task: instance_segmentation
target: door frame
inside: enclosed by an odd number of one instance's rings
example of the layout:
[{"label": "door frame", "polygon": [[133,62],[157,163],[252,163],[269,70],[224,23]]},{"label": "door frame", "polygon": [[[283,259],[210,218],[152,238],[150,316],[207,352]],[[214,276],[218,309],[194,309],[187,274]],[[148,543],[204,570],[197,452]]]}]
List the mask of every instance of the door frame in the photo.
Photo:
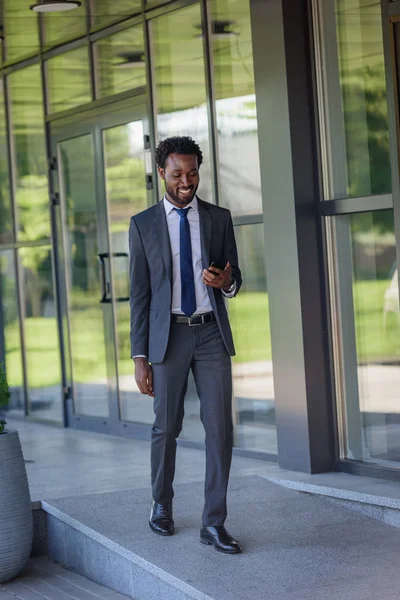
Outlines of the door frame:
[{"label": "door frame", "polygon": [[[108,382],[109,391],[108,418],[76,414],[74,410],[70,324],[69,317],[65,235],[63,229],[65,223],[61,199],[61,176],[58,152],[58,146],[62,141],[85,135],[92,135],[93,143],[94,182],[98,203],[98,214],[105,212],[101,217],[107,237],[105,243],[108,249],[112,246],[109,225],[109,209],[106,188],[104,151],[102,131],[137,120],[142,120],[144,133],[148,138],[149,147],[154,149],[154,137],[149,99],[147,93],[113,103],[95,107],[75,114],[53,119],[49,122],[50,138],[52,190],[57,190],[53,195],[52,202],[54,214],[53,224],[56,229],[54,237],[58,242],[55,254],[59,285],[57,286],[59,330],[59,335],[62,353],[64,381],[63,408],[64,426],[104,433],[148,438],[150,425],[121,421],[118,369],[118,350],[116,332],[115,298],[110,304],[111,314],[110,328],[105,338]],[[157,190],[156,167],[153,160],[151,167],[147,166],[147,207],[157,202]],[[112,262],[110,261],[111,280],[113,279]],[[132,366],[132,379],[135,374]],[[113,375],[110,380],[110,369]],[[108,335],[112,336],[110,341]]]}]

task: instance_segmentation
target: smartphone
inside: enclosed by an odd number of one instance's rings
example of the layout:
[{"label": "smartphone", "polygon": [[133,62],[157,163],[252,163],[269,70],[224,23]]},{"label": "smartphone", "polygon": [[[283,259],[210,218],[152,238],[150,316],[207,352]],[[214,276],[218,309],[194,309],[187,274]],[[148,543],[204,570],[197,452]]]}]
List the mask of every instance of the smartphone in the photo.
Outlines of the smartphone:
[{"label": "smartphone", "polygon": [[209,269],[209,270],[218,275],[219,275],[216,271],[212,269],[212,267],[216,267],[217,269],[224,270],[226,265],[219,262],[213,261],[210,266]]}]

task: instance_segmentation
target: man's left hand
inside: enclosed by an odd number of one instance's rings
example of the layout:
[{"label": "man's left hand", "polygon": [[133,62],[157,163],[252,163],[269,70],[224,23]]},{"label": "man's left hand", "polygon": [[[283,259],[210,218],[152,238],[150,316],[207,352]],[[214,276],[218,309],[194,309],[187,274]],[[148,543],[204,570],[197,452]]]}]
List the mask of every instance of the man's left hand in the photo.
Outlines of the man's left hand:
[{"label": "man's left hand", "polygon": [[233,282],[232,273],[232,268],[229,262],[228,262],[223,270],[216,268],[218,267],[213,266],[209,269],[204,269],[203,274],[203,280],[205,284],[211,287],[228,291],[231,286]]}]

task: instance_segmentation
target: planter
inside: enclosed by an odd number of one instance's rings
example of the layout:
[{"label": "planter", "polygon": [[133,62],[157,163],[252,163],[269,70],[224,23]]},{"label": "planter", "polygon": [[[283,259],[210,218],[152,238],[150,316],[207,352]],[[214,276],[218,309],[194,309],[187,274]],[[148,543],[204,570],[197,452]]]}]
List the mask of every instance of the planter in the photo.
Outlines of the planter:
[{"label": "planter", "polygon": [[0,435],[0,584],[13,579],[24,567],[30,555],[32,545],[33,529],[32,509],[28,483],[22,451],[18,433],[12,430]]}]

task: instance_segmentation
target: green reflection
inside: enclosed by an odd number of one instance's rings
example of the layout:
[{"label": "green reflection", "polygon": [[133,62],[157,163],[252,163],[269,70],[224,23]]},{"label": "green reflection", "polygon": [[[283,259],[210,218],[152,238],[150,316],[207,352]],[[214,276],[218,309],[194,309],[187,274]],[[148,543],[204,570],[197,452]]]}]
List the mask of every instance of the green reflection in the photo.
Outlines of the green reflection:
[{"label": "green reflection", "polygon": [[86,22],[86,0],[81,0],[82,3],[80,7],[70,11],[46,13],[43,14],[44,32],[44,43],[46,47],[68,40],[77,38],[86,34],[87,29]]},{"label": "green reflection", "polygon": [[384,362],[395,360],[400,360],[400,327],[396,261],[396,255],[393,210],[373,213],[367,213],[351,216],[351,231],[353,262],[353,290],[355,317],[358,363],[373,362]]},{"label": "green reflection", "polygon": [[[262,213],[262,208],[257,119],[253,63],[250,9],[248,0],[211,0],[212,44],[216,105],[217,128],[219,151],[220,204],[229,207],[234,215]],[[239,161],[241,166],[240,171],[236,167]]]},{"label": "green reflection", "polygon": [[108,416],[107,367],[106,363],[104,318],[110,305],[100,304],[101,286],[99,275],[99,238],[105,233],[99,232],[99,227],[94,176],[94,165],[92,135],[86,135],[64,141],[60,144],[63,187],[62,193],[66,220],[64,229],[65,243],[67,253],[69,317],[72,369],[74,388],[75,411],[79,414],[98,416]]},{"label": "green reflection", "polygon": [[11,125],[16,177],[16,199],[18,214],[18,241],[33,241],[42,239],[50,236],[50,219],[48,187],[43,108],[43,100],[40,68],[38,64],[15,72],[7,77],[10,85],[11,107]]},{"label": "green reflection", "polygon": [[23,378],[21,354],[21,347],[20,328],[18,308],[18,297],[16,281],[15,264],[15,258],[14,251],[9,250],[0,252],[0,320],[2,324],[0,328],[0,361],[5,365],[10,386],[11,398],[9,405],[9,410],[23,410],[24,406],[24,397]]},{"label": "green reflection", "polygon": [[0,243],[6,243],[14,240],[13,229],[11,203],[9,175],[8,162],[8,145],[6,125],[6,121],[4,100],[3,80],[0,78],[0,216]]},{"label": "green reflection", "polygon": [[27,371],[29,393],[30,413],[39,412],[42,417],[50,418],[57,421],[61,421],[61,368],[55,297],[54,292],[51,248],[47,246],[31,248],[21,248],[18,252],[23,275],[24,295],[24,328]]},{"label": "green reflection", "polygon": [[94,26],[103,26],[116,21],[120,20],[129,15],[131,15],[141,11],[142,4],[141,0],[111,0],[93,0],[92,11],[92,18]]},{"label": "green reflection", "polygon": [[38,18],[37,14],[29,9],[29,5],[33,3],[25,0],[3,0],[4,20],[4,31],[6,39],[6,57],[7,61],[15,61],[39,52]]},{"label": "green reflection", "polygon": [[208,201],[212,201],[212,194],[209,151],[208,117],[206,102],[206,93],[200,6],[196,4],[151,20],[154,84],[157,115],[157,131],[160,139],[176,135],[190,135],[201,146],[204,161],[200,173],[199,195]]},{"label": "green reflection", "polygon": [[[206,96],[203,51],[203,43],[201,35],[201,21],[200,8],[197,4],[184,9],[157,18],[152,21],[154,73],[156,88],[158,114],[164,114],[199,106],[206,102]],[[179,36],[175,35],[179,30]]]},{"label": "green reflection", "polygon": [[391,191],[391,173],[389,151],[389,139],[385,73],[382,31],[381,8],[379,1],[361,0],[336,0],[337,31],[341,90],[342,94],[347,155],[348,187],[349,197],[387,193]]},{"label": "green reflection", "polygon": [[94,46],[96,61],[97,83],[97,93],[98,97],[103,97],[135,88],[146,85],[146,72],[144,54],[143,26],[139,25],[102,39],[96,42]]},{"label": "green reflection", "polygon": [[48,60],[46,64],[49,98],[49,112],[51,113],[69,109],[79,105],[87,103],[91,101],[89,55],[88,47],[86,45],[82,47],[57,56]]},{"label": "green reflection", "polygon": [[[129,242],[128,235],[130,217],[146,208],[147,200],[145,177],[143,122],[139,120],[116,127],[104,131],[104,145],[106,184],[106,191],[109,210],[109,224],[111,235],[111,247],[113,253],[121,253],[124,255],[113,258],[113,289],[115,298],[129,298],[128,265]],[[115,306],[117,348],[118,352],[118,368],[122,418],[132,420],[132,411],[137,407],[140,414],[140,406],[143,400],[139,394],[134,394],[132,387],[132,363],[130,351],[130,317],[129,302],[119,301]],[[143,416],[137,419],[143,421]]]}]

